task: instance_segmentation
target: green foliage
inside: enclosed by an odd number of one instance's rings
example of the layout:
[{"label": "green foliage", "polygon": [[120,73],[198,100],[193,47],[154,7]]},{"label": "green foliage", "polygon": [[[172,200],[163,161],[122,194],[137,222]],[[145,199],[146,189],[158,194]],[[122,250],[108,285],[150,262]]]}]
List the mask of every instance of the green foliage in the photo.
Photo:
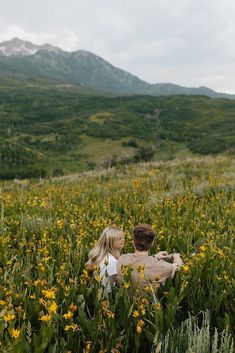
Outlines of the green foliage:
[{"label": "green foliage", "polygon": [[227,144],[227,147],[226,145],[226,141],[220,137],[214,137],[213,137],[204,136],[200,138],[200,137],[193,140],[189,143],[189,146],[194,153],[203,154],[201,155],[211,154],[215,154],[223,152],[230,147],[235,147],[235,143],[231,143],[231,145]]},{"label": "green foliage", "polygon": [[53,169],[52,173],[52,177],[63,176],[64,174],[63,169],[61,168],[57,168]]},{"label": "green foliage", "polygon": [[145,162],[149,161],[153,158],[154,154],[155,151],[153,146],[151,145],[149,146],[141,146],[138,150],[134,158],[137,162],[140,161],[145,161]]},{"label": "green foliage", "polygon": [[123,146],[128,146],[137,148],[138,146],[138,142],[134,139],[129,139],[128,141],[124,141],[123,144]]},{"label": "green foliage", "polygon": [[1,169],[0,174],[0,179],[6,180],[10,180],[16,178],[24,179],[27,178],[43,178],[47,177],[47,172],[45,169],[39,168],[33,165],[31,166],[27,166],[23,168],[17,168],[12,170],[6,169]]},{"label": "green foliage", "polygon": [[11,170],[15,168],[24,166],[32,163],[38,160],[39,159],[37,153],[20,145],[7,142],[4,142],[0,147],[0,167],[3,169],[8,167],[10,171]]},{"label": "green foliage", "polygon": [[[182,150],[203,155],[223,153],[233,154],[235,144],[234,124],[235,102],[222,99],[214,99],[198,96],[153,97],[149,96],[115,97],[96,96],[89,94],[82,94],[78,88],[57,88],[48,84],[43,87],[37,86],[30,87],[26,86],[20,87],[14,86],[0,87],[0,166],[10,172],[15,168],[30,164],[46,170],[48,174],[52,174],[55,164],[59,163],[65,173],[84,170],[94,165],[108,164],[112,158],[112,143],[106,157],[94,154],[94,147],[92,156],[85,152],[89,149],[90,139],[88,143],[85,138],[92,138],[93,145],[108,141],[120,141],[120,151],[114,151],[123,162],[165,158],[169,159],[174,158],[176,154],[172,149],[175,143],[178,147],[178,153]],[[145,156],[141,146],[152,146],[152,152]],[[102,119],[93,119],[98,114]]]}]

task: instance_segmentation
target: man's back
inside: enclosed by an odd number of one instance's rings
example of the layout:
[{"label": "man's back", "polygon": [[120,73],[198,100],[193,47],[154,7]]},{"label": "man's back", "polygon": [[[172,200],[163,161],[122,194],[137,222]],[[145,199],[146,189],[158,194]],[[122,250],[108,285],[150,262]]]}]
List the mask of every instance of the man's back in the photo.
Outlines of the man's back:
[{"label": "man's back", "polygon": [[129,265],[133,269],[131,273],[131,279],[134,286],[138,285],[141,288],[148,286],[149,282],[155,283],[158,282],[164,284],[167,278],[174,274],[175,269],[174,265],[162,260],[159,260],[153,256],[145,255],[137,255],[133,253],[121,255],[117,263],[117,275],[118,281],[121,281],[123,277],[121,270],[123,265]]}]

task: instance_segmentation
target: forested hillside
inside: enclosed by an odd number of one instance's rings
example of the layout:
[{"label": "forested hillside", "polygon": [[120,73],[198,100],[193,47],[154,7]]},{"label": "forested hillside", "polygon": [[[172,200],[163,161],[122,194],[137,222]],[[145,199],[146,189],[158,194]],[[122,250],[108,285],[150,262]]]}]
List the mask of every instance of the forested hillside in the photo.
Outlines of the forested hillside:
[{"label": "forested hillside", "polygon": [[103,96],[74,87],[42,85],[21,86],[9,85],[0,87],[0,178],[24,177],[54,175],[92,169],[99,166],[106,166],[139,161],[169,159],[195,154],[203,154],[233,153],[235,144],[235,101],[223,99],[213,99],[202,96],[180,96],[162,97],[140,96],[110,97]]}]

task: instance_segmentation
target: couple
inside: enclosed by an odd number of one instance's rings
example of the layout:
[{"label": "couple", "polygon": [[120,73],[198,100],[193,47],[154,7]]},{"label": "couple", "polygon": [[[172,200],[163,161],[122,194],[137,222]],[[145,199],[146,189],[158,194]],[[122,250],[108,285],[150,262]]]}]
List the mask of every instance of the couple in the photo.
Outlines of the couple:
[{"label": "couple", "polygon": [[[149,256],[148,252],[150,248],[154,243],[154,239],[156,234],[149,224],[139,224],[134,228],[133,237],[133,244],[135,251],[134,253],[125,254],[120,256],[120,254],[124,246],[125,240],[123,231],[119,228],[115,226],[110,226],[104,229],[94,248],[89,253],[89,260],[87,264],[90,268],[97,266],[99,267],[102,283],[107,292],[111,292],[111,285],[120,283],[122,280],[122,265],[128,265],[132,268],[131,279],[133,286],[138,286],[142,289],[149,284],[149,280],[152,283],[159,283],[163,285],[168,277],[174,277],[176,269],[183,264],[180,254],[169,255],[166,251],[160,251],[155,255]],[[171,257],[173,262],[174,263],[169,263],[163,260]],[[143,269],[144,275],[140,276],[139,267]]]}]

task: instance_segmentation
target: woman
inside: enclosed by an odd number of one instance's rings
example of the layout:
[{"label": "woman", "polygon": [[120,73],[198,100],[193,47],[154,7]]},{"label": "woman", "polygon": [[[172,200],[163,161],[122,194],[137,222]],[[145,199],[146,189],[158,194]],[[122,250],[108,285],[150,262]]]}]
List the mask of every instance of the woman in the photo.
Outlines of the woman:
[{"label": "woman", "polygon": [[109,226],[104,229],[94,248],[89,252],[87,265],[92,269],[95,265],[99,266],[101,279],[103,286],[105,286],[107,292],[111,292],[111,284],[116,283],[117,281],[117,271],[116,266],[120,253],[124,246],[124,235],[123,231],[119,228],[115,226]]}]

